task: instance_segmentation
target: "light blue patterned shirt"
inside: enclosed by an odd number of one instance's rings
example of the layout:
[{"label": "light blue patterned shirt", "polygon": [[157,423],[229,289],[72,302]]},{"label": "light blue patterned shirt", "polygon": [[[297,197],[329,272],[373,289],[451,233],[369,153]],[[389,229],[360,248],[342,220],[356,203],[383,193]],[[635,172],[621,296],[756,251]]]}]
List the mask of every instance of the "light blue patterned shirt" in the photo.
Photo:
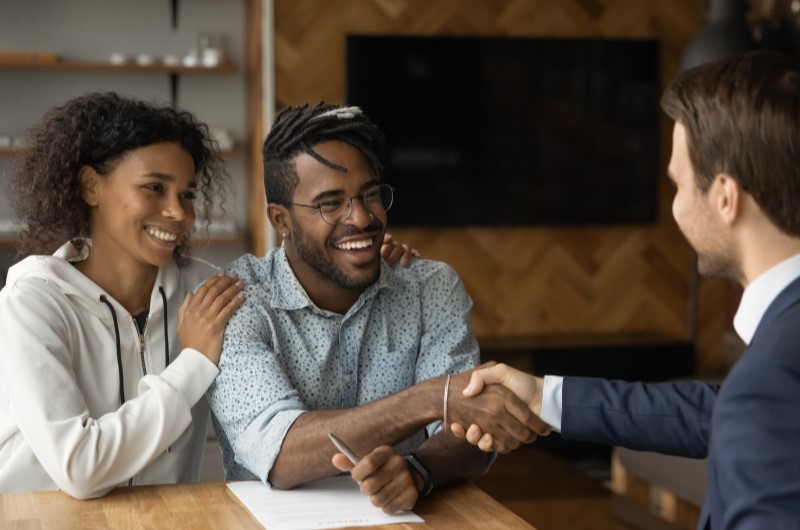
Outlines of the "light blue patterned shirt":
[{"label": "light blue patterned shirt", "polygon": [[[226,329],[219,375],[208,392],[227,480],[258,478],[265,482],[290,427],[300,414],[308,410],[351,408],[392,394],[429,378],[459,372],[478,365],[479,347],[470,327],[471,300],[454,270],[442,262],[416,259],[409,268],[392,268],[382,261],[380,279],[366,290],[344,316],[315,307],[292,271],[283,249],[275,249],[262,259],[247,254],[230,265],[229,272],[236,272],[246,285],[246,301],[229,322]],[[395,446],[401,455],[415,450],[438,426],[437,422]]]}]

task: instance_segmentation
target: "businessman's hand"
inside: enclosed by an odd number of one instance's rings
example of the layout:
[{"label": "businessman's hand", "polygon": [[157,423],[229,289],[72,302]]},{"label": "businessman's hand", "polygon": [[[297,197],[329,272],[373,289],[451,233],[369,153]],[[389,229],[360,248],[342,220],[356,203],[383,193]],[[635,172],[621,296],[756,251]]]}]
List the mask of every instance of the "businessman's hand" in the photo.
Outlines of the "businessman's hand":
[{"label": "businessman's hand", "polygon": [[[448,422],[455,435],[463,438],[467,435],[464,426],[473,424],[480,434],[475,441],[473,435],[466,440],[484,450],[495,451],[505,453],[517,448],[524,443],[531,443],[540,435],[549,434],[549,427],[518,397],[510,389],[498,384],[491,384],[485,388],[477,386],[482,379],[473,375],[482,371],[485,365],[471,372],[465,372],[452,376],[448,402]],[[486,443],[480,445],[476,442],[487,432],[492,436],[490,449],[486,449]],[[463,391],[469,385],[479,390],[467,394]]]},{"label": "businessman's hand", "polygon": [[[463,391],[464,397],[471,398],[498,386],[506,388],[525,404],[533,417],[538,420],[536,434],[547,436],[550,432],[550,427],[539,419],[542,405],[542,393],[543,379],[512,368],[504,364],[498,364],[484,368],[480,367],[471,373],[470,382]],[[469,443],[476,445],[482,450],[504,452],[500,449],[507,448],[507,442],[502,438],[490,427],[479,422],[472,422],[468,430],[464,427],[467,423],[455,422],[450,426],[454,436],[461,438],[466,438]],[[515,410],[517,403],[513,402],[509,404]]]},{"label": "businessman's hand", "polygon": [[353,479],[358,482],[362,493],[369,496],[372,504],[390,514],[413,509],[419,495],[418,488],[404,458],[397,454],[391,446],[380,446],[361,458],[358,464],[354,465],[341,453],[335,454],[332,460],[333,465],[341,471],[349,471]]}]

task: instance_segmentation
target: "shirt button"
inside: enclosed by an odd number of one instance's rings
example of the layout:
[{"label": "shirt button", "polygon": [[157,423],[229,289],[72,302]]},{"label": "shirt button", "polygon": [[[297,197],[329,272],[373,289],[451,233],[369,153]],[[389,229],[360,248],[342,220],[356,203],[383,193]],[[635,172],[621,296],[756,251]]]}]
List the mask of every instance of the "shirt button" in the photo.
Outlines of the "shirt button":
[{"label": "shirt button", "polygon": [[345,376],[345,381],[349,383],[352,379],[352,375],[351,373],[347,373]]}]

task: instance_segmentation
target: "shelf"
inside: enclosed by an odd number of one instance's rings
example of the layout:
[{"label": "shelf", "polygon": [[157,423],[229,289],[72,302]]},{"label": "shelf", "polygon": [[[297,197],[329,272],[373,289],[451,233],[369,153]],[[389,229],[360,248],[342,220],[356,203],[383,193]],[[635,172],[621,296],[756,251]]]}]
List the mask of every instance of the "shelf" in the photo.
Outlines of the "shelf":
[{"label": "shelf", "polygon": [[195,247],[210,246],[229,246],[241,244],[243,242],[243,238],[237,234],[224,236],[198,237],[192,240],[191,244]]},{"label": "shelf", "polygon": [[16,245],[17,240],[16,237],[10,234],[5,234],[0,235],[0,248],[12,247]]},{"label": "shelf", "polygon": [[116,65],[109,62],[71,61],[67,60],[57,61],[31,62],[27,63],[16,60],[9,60],[3,61],[0,57],[0,71],[58,72],[103,73],[168,74],[170,82],[170,98],[173,106],[177,108],[178,79],[182,75],[196,75],[229,74],[238,72],[238,67],[231,63],[226,62],[214,67],[199,66],[193,67],[188,67],[180,65],[170,66],[162,64],[142,65],[131,63]]},{"label": "shelf", "polygon": [[220,150],[219,154],[223,158],[234,158],[240,155],[242,151],[242,146],[236,145],[230,149],[226,149]]},{"label": "shelf", "polygon": [[238,67],[231,63],[224,63],[214,67],[198,66],[194,67],[176,66],[169,66],[161,64],[154,64],[145,66],[132,63],[117,65],[106,62],[74,61],[60,61],[49,63],[0,62],[0,70],[15,71],[45,71],[113,73],[134,73],[187,74],[228,74],[238,72]]},{"label": "shelf", "polygon": [[[209,246],[217,247],[237,245],[243,243],[243,238],[239,235],[231,235],[229,236],[214,236],[206,238],[198,238],[192,241],[192,246],[198,247]],[[18,240],[12,235],[4,234],[0,236],[0,248],[6,248],[15,246]]]},{"label": "shelf", "polygon": [[[203,228],[197,228],[195,233],[191,240],[191,244],[198,247],[209,246],[227,246],[240,244],[244,241],[244,237],[236,228],[232,222],[225,222],[218,220],[213,222],[209,225],[207,233]],[[18,240],[17,233],[14,227],[13,221],[9,218],[2,218],[0,221],[0,247],[7,247],[15,245]]]},{"label": "shelf", "polygon": [[[21,154],[24,150],[24,148],[10,147],[0,147],[0,158],[11,157]],[[219,153],[222,158],[232,158],[236,157],[240,155],[242,151],[242,146],[235,146],[231,149],[221,150]]]}]

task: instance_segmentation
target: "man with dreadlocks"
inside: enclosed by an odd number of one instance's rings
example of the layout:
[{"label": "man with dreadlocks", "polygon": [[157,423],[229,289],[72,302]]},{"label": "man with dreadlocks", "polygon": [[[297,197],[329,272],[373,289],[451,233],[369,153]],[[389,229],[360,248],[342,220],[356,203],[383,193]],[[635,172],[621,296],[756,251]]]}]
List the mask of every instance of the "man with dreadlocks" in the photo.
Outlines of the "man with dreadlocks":
[{"label": "man with dreadlocks", "polygon": [[[381,181],[383,136],[359,108],[320,104],[282,110],[262,147],[269,222],[283,238],[283,245],[262,258],[246,255],[230,267],[247,285],[247,299],[226,329],[219,375],[208,393],[228,479],[258,479],[284,489],[349,470],[375,505],[389,513],[412,508],[418,498],[436,486],[486,472],[493,458],[446,431],[447,422],[490,423],[499,431],[494,448],[503,453],[533,439],[547,428],[509,390],[495,384],[476,398],[466,399],[461,393],[480,357],[470,321],[471,301],[455,271],[443,263],[418,258],[407,268],[393,269],[381,260],[379,251],[394,190]],[[328,432],[337,434],[362,457],[354,469],[329,441]]]}]

